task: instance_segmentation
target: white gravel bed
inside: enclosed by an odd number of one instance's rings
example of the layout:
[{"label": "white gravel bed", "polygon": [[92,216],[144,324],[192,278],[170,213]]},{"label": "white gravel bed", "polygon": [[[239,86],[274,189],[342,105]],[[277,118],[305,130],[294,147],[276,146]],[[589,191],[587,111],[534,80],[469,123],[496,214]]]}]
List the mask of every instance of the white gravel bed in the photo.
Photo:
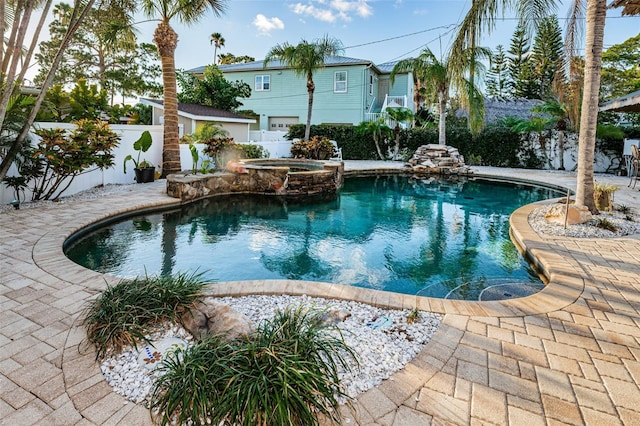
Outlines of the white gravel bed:
[{"label": "white gravel bed", "polygon": [[[421,311],[417,320],[412,323],[406,322],[411,310],[388,310],[356,302],[297,296],[284,296],[253,296],[220,298],[221,302],[228,304],[234,309],[246,315],[255,324],[272,317],[276,310],[283,310],[288,306],[296,306],[300,305],[320,310],[333,309],[348,312],[352,315],[338,325],[347,344],[358,356],[359,367],[354,366],[351,372],[341,372],[341,382],[350,397],[354,397],[377,385],[401,369],[415,357],[429,341],[438,328],[441,320],[441,315]],[[157,372],[143,368],[137,363],[138,351],[130,348],[103,360],[101,369],[105,378],[115,392],[136,403],[148,405],[149,397]],[[150,336],[153,341],[165,337],[178,337],[192,342],[190,334],[180,327],[173,327],[163,332]],[[384,319],[387,325],[376,329],[373,323],[379,319]]]},{"label": "white gravel bed", "polygon": [[[554,204],[539,207],[530,213],[528,220],[532,228],[539,234],[554,236],[560,236],[578,238],[605,238],[618,237],[629,235],[640,234],[640,215],[637,211],[633,210],[627,213],[623,213],[615,210],[611,211],[602,211],[591,220],[583,224],[579,224],[569,225],[565,228],[563,224],[549,223],[545,218],[546,213]],[[597,222],[604,219],[613,225],[618,229],[615,232],[610,230],[601,228],[597,226]]]}]

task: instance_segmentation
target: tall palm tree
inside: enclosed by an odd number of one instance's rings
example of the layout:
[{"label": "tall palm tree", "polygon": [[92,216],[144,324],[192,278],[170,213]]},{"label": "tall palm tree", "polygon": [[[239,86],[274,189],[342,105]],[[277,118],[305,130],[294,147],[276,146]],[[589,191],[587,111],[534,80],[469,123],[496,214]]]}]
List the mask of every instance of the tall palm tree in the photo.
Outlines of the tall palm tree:
[{"label": "tall palm tree", "polygon": [[343,53],[343,47],[342,42],[325,34],[323,38],[309,42],[303,39],[295,46],[288,43],[279,44],[271,48],[264,59],[264,65],[265,69],[272,61],[279,60],[284,65],[292,69],[296,75],[306,76],[306,84],[309,97],[308,100],[308,109],[304,140],[309,140],[314,90],[315,92],[315,85],[313,79],[313,73],[324,66],[327,57],[337,55]]},{"label": "tall palm tree", "polygon": [[226,9],[226,0],[194,0],[190,1],[174,0],[141,0],[142,11],[150,18],[160,20],[155,32],[153,40],[157,47],[161,60],[163,83],[163,104],[164,112],[163,135],[163,152],[162,177],[181,171],[180,158],[178,116],[177,87],[175,65],[175,50],[177,46],[178,36],[171,26],[170,21],[175,18],[185,24],[193,24],[203,17],[208,9],[212,10],[216,16],[220,16]]},{"label": "tall palm tree", "polygon": [[213,60],[214,65],[218,65],[218,59],[217,52],[218,48],[224,47],[225,45],[225,40],[219,32],[215,32],[211,34],[210,38],[210,42],[214,47],[214,62]]},{"label": "tall palm tree", "polygon": [[440,61],[429,48],[423,49],[418,57],[405,59],[396,63],[390,75],[391,84],[395,81],[395,76],[400,73],[412,72],[416,80],[422,82],[423,87],[419,89],[426,97],[437,100],[439,119],[439,144],[446,145],[446,109],[451,88],[460,95],[463,106],[469,107],[469,122],[472,130],[479,130],[479,123],[483,121],[483,107],[482,96],[475,84],[476,74],[485,69],[479,61],[483,58],[490,58],[491,52],[487,48],[475,47],[463,50],[464,60],[456,63],[455,67],[450,57]]},{"label": "tall palm tree", "polygon": [[[583,93],[580,120],[577,183],[575,205],[586,206],[592,213],[597,213],[594,197],[593,162],[595,150],[596,127],[598,111],[598,102],[604,29],[606,14],[606,0],[586,0],[586,32]],[[533,24],[555,10],[556,0],[522,0],[518,1],[506,0],[474,0],[470,10],[465,17],[453,45],[451,56],[457,58],[465,48],[475,45],[475,41],[483,29],[489,30],[494,27],[500,9],[516,7],[522,21]],[[640,15],[640,8],[637,0],[615,0],[610,7],[623,7],[623,15]],[[566,46],[574,46],[576,34],[574,24],[567,32]],[[574,16],[581,13],[585,0],[574,0],[572,10]]]}]

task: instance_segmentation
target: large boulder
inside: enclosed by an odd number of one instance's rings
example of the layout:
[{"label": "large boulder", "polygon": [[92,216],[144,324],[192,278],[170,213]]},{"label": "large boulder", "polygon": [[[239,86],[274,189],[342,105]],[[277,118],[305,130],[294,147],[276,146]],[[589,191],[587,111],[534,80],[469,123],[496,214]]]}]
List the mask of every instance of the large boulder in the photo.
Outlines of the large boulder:
[{"label": "large boulder", "polygon": [[545,216],[545,219],[550,223],[555,223],[563,225],[565,224],[565,214],[566,216],[566,224],[569,225],[586,223],[592,219],[592,215],[586,206],[569,205],[567,210],[567,206],[564,204],[555,204],[550,207]]},{"label": "large boulder", "polygon": [[230,306],[220,302],[213,297],[209,297],[181,316],[181,321],[185,329],[191,333],[195,339],[200,340],[209,335],[218,335],[228,340],[231,340],[251,335],[254,331],[254,327],[247,316],[234,310]]}]

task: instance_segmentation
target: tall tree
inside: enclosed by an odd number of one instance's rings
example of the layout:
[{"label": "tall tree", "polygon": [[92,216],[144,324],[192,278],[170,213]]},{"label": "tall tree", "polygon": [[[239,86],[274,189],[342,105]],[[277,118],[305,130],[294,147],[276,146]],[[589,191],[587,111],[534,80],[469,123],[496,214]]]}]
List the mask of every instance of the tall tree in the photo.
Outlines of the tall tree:
[{"label": "tall tree", "polygon": [[467,76],[471,72],[477,73],[483,69],[480,59],[490,57],[490,50],[483,48],[475,47],[464,52],[464,60],[455,66],[447,59],[439,60],[429,48],[424,48],[416,58],[410,58],[398,61],[394,66],[390,75],[391,82],[395,82],[395,76],[399,73],[412,72],[423,85],[427,99],[437,102],[439,118],[439,144],[446,145],[446,110],[451,90],[457,93],[460,97],[463,107],[467,107],[469,111],[469,123],[472,128],[473,116],[483,116],[483,99],[475,83],[475,75]]},{"label": "tall tree", "polygon": [[563,46],[562,33],[556,17],[553,15],[543,19],[540,23],[533,44],[531,59],[535,70],[536,88],[536,94],[539,99],[546,99],[552,96],[553,82],[561,67],[561,61]]},{"label": "tall tree", "polygon": [[[8,44],[11,48],[2,54],[2,70],[0,74],[2,94],[0,102],[0,128],[4,127],[4,123],[10,99],[19,92],[21,83],[28,68],[36,42],[45,20],[51,1],[47,0],[44,5],[44,9],[41,18],[36,25],[32,42],[24,57],[21,48],[30,24],[30,18],[34,9],[40,5],[33,1],[18,2],[24,14],[16,11]],[[62,59],[62,55],[70,42],[73,36],[93,6],[95,0],[75,0],[74,7],[75,11],[70,20],[65,36],[51,65],[49,72],[42,85],[40,93],[36,97],[31,110],[21,130],[15,137],[11,145],[3,154],[0,166],[0,179],[4,178],[15,158],[25,143],[37,113],[44,99],[46,92],[52,83],[54,75]],[[18,71],[17,67],[19,60],[22,68]],[[4,38],[4,25],[0,34]],[[1,4],[3,11],[5,5]]]},{"label": "tall tree", "polygon": [[218,60],[217,51],[220,48],[225,46],[225,40],[219,32],[215,32],[211,34],[210,38],[210,42],[214,47],[214,59],[213,64],[216,65],[218,64]]},{"label": "tall tree", "polygon": [[149,17],[160,21],[155,31],[153,40],[157,47],[160,55],[162,67],[164,116],[163,131],[163,155],[162,176],[165,177],[169,174],[181,172],[180,158],[177,92],[177,86],[175,64],[175,51],[179,37],[170,24],[171,19],[177,19],[183,23],[188,24],[194,24],[203,17],[207,10],[213,11],[216,16],[220,16],[226,9],[226,0],[196,0],[192,1],[172,0],[141,0],[142,11]]},{"label": "tall tree", "polygon": [[521,22],[516,28],[510,42],[510,46],[508,52],[511,55],[509,59],[508,72],[507,72],[510,83],[511,93],[517,98],[535,98],[535,92],[534,69],[530,59],[530,46],[526,28]]},{"label": "tall tree", "polygon": [[[85,22],[74,35],[58,69],[54,77],[54,84],[67,84],[74,83],[84,77],[89,83],[98,85],[109,92],[112,104],[117,93],[127,96],[143,95],[161,93],[161,89],[157,80],[161,75],[157,51],[152,44],[136,44],[135,33],[130,29],[118,33],[117,37],[112,37],[110,23],[124,19],[122,10],[110,9],[104,10],[93,8],[88,15]],[[45,77],[66,30],[73,8],[70,4],[60,3],[53,8],[54,19],[49,25],[50,39],[39,43],[39,51],[36,55],[40,71],[33,80],[37,84],[41,83]]]},{"label": "tall tree", "polygon": [[[598,111],[598,97],[601,69],[601,60],[606,12],[606,0],[587,0],[586,33],[584,72],[584,80],[579,137],[577,185],[575,204],[579,206],[586,206],[591,212],[597,212],[594,199],[593,163],[595,147],[596,127]],[[557,2],[550,0],[539,0],[512,2],[508,0],[497,1],[493,0],[474,0],[470,10],[465,17],[453,44],[452,53],[454,57],[460,56],[462,51],[470,46],[475,46],[475,40],[483,30],[492,30],[498,16],[499,7],[508,8],[515,6],[523,22],[534,23],[552,12]],[[635,4],[636,0],[618,0],[613,5],[624,6]],[[573,13],[579,13],[583,0],[574,0]],[[629,7],[630,13],[637,13],[636,9]],[[575,40],[575,33],[569,35],[571,40]]]},{"label": "tall tree", "polygon": [[496,53],[492,52],[491,59],[491,67],[487,73],[486,86],[488,95],[494,97],[507,98],[510,94],[510,81],[508,77],[508,69],[509,63],[502,45],[498,45],[496,48]]},{"label": "tall tree", "polygon": [[313,77],[314,72],[324,67],[325,61],[327,57],[337,55],[343,53],[343,47],[341,41],[326,35],[322,38],[309,42],[303,39],[295,46],[288,43],[279,44],[270,49],[264,60],[264,65],[265,69],[273,61],[278,60],[288,67],[293,69],[294,73],[301,76],[306,76],[306,83],[308,94],[308,105],[307,116],[304,140],[309,140],[310,133],[313,99],[315,88]]},{"label": "tall tree", "polygon": [[609,99],[621,96],[636,91],[640,90],[640,34],[630,38],[619,44],[613,45],[603,52],[602,57],[602,61],[603,67],[602,72],[601,91],[600,96],[605,99]]}]

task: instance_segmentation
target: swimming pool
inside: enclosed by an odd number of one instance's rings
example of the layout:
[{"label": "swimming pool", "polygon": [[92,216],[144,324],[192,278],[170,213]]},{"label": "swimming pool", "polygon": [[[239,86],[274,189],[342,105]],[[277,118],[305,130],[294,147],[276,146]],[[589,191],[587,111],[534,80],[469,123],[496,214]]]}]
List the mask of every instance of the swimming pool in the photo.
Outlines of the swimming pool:
[{"label": "swimming pool", "polygon": [[550,189],[478,179],[415,179],[399,175],[347,178],[339,193],[321,197],[298,199],[251,195],[220,196],[198,201],[175,210],[143,215],[115,222],[85,234],[72,237],[65,246],[65,252],[70,259],[90,269],[123,277],[147,274],[163,274],[199,270],[208,281],[227,281],[285,279],[329,282],[424,296],[471,300],[489,300],[519,297],[538,291],[544,285],[510,241],[508,217],[516,208],[541,199],[559,197],[560,193]]}]

